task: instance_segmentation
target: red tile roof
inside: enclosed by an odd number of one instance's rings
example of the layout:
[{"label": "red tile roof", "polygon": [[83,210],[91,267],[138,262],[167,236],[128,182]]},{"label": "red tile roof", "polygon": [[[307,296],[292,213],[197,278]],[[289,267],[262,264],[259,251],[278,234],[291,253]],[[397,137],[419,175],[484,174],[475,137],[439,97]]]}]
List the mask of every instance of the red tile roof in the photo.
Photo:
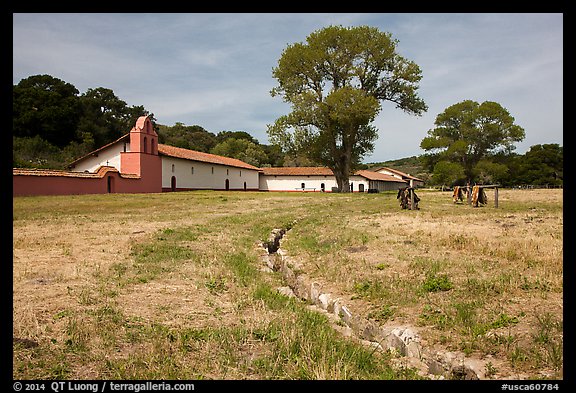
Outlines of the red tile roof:
[{"label": "red tile roof", "polygon": [[390,175],[380,173],[371,171],[369,170],[359,170],[354,174],[367,178],[368,180],[372,180],[387,181],[405,183],[405,181],[403,180]]},{"label": "red tile roof", "polygon": [[[109,172],[119,172],[115,167],[107,166],[100,166],[96,172],[77,172],[60,170],[46,169],[15,168],[13,168],[13,175],[24,176],[48,176],[65,177],[88,178],[102,178]],[[137,179],[141,177],[134,174],[119,173],[120,177],[127,178],[133,178]]]},{"label": "red tile roof", "polygon": [[163,155],[171,157],[180,158],[190,160],[210,163],[230,166],[254,170],[259,171],[260,169],[237,159],[201,152],[176,147],[162,144],[158,144],[158,151],[159,155]]},{"label": "red tile roof", "polygon": [[379,168],[374,168],[371,170],[376,172],[384,169],[393,173],[395,173],[399,175],[404,178],[412,179],[418,181],[423,181],[423,180],[409,174],[402,172],[398,170],[387,167],[377,167]]},{"label": "red tile roof", "polygon": [[[333,172],[330,168],[324,167],[275,167],[273,168],[262,168],[262,173],[265,175],[298,176],[333,176]],[[361,176],[369,180],[400,182],[404,182],[405,181],[392,176],[367,170],[360,170],[354,173],[356,175]]]}]

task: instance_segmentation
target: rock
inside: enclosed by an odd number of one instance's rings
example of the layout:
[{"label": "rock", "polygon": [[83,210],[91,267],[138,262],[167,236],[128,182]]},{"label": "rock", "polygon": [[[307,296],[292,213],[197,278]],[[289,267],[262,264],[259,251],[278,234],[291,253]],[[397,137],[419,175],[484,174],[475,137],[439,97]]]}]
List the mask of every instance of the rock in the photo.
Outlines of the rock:
[{"label": "rock", "polygon": [[318,295],[318,305],[324,310],[328,311],[328,307],[331,300],[330,295],[326,293],[325,293]]},{"label": "rock", "polygon": [[349,325],[351,321],[352,315],[351,313],[346,306],[342,306],[338,315],[339,315],[346,324]]},{"label": "rock", "polygon": [[341,306],[340,299],[337,299],[333,301],[332,306],[332,312],[335,316],[339,317],[340,315]]},{"label": "rock", "polygon": [[313,282],[310,287],[310,301],[314,304],[318,304],[319,302],[320,291],[321,287],[319,283],[315,282]]},{"label": "rock", "polygon": [[309,291],[309,286],[306,281],[304,277],[300,275],[296,277],[295,284],[292,288],[296,296],[305,301],[308,301],[310,296]]},{"label": "rock", "polygon": [[281,294],[288,297],[295,297],[295,295],[291,288],[286,286],[287,287],[281,287],[277,288],[277,291]]}]

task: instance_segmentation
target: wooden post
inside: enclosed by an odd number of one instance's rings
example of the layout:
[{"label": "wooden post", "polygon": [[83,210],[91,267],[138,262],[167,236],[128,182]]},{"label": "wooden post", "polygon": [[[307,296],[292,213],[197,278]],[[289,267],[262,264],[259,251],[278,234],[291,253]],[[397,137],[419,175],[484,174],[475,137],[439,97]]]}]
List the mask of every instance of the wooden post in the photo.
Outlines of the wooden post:
[{"label": "wooden post", "polygon": [[471,205],[472,201],[471,203],[471,191],[472,193],[471,187],[468,183],[467,185],[467,204],[470,205]]},{"label": "wooden post", "polygon": [[497,208],[498,208],[498,187],[495,187],[495,196],[494,207]]},{"label": "wooden post", "polygon": [[411,203],[410,210],[414,210],[414,194],[413,183],[413,179],[411,179],[410,182],[410,191]]}]

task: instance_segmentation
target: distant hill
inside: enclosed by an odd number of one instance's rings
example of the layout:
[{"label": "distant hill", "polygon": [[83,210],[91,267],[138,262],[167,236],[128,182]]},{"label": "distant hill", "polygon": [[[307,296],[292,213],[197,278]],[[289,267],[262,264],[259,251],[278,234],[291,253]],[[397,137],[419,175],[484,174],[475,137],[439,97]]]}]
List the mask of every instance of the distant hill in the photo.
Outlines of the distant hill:
[{"label": "distant hill", "polygon": [[419,178],[423,180],[428,180],[431,174],[427,172],[421,164],[417,155],[409,157],[381,162],[367,164],[368,168],[366,169],[371,169],[384,166],[393,169],[395,169]]}]

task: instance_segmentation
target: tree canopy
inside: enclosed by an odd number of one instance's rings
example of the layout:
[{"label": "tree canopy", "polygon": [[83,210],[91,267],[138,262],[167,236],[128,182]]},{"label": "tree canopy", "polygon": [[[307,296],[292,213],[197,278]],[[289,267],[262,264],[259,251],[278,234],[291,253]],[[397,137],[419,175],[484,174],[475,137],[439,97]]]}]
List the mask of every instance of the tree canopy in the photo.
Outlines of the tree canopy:
[{"label": "tree canopy", "polygon": [[72,141],[78,139],[77,131],[80,115],[79,91],[71,84],[49,75],[35,75],[22,80],[13,89],[13,136],[20,137],[32,137],[39,135],[48,142],[59,147],[63,147]]},{"label": "tree canopy", "polygon": [[563,185],[563,148],[557,144],[543,144],[531,146],[530,150],[523,156],[516,168],[515,178],[517,183],[524,184],[530,184],[541,185],[545,184],[556,185]]},{"label": "tree canopy", "polygon": [[280,146],[286,153],[295,156],[303,153],[314,162],[333,169],[340,191],[349,192],[349,176],[357,167],[365,154],[372,152],[378,133],[372,123],[380,111],[382,100],[395,103],[396,107],[412,114],[420,115],[427,110],[426,104],[417,96],[418,84],[421,79],[421,71],[417,64],[402,57],[396,51],[397,40],[393,39],[390,34],[368,26],[350,27],[330,26],[314,32],[307,37],[306,42],[289,45],[283,52],[272,74],[279,84],[271,91],[271,96],[280,96],[291,104],[292,112],[275,120],[274,124],[268,126],[268,134],[271,142]]},{"label": "tree canopy", "polygon": [[142,106],[130,106],[114,94],[113,90],[101,87],[88,89],[83,95],[71,84],[49,75],[35,75],[22,80],[18,84],[13,86],[13,166],[60,169],[66,169],[68,163],[126,134],[134,125],[139,116],[149,115],[159,136],[159,142],[182,148],[204,152],[216,151],[220,155],[237,158],[257,166],[282,166],[285,156],[278,147],[270,145],[262,145],[246,131],[222,131],[217,134],[210,132],[198,125],[187,126],[179,122],[173,126],[157,125],[153,115]]},{"label": "tree canopy", "polygon": [[268,157],[263,148],[259,145],[248,139],[244,139],[228,138],[214,147],[211,151],[212,154],[235,158],[247,163],[258,167],[264,164],[268,161]]},{"label": "tree canopy", "polygon": [[[437,116],[434,123],[436,127],[428,131],[428,136],[422,140],[420,146],[423,150],[432,152],[424,155],[423,160],[430,169],[436,168],[440,162],[456,163],[462,167],[465,180],[471,182],[477,179],[480,175],[501,177],[503,168],[497,165],[492,165],[490,158],[502,153],[509,154],[515,149],[514,143],[524,140],[525,133],[523,128],[514,123],[515,120],[506,109],[496,102],[486,101],[481,104],[471,100],[465,100],[447,108]],[[439,165],[443,170],[449,166]]]}]

